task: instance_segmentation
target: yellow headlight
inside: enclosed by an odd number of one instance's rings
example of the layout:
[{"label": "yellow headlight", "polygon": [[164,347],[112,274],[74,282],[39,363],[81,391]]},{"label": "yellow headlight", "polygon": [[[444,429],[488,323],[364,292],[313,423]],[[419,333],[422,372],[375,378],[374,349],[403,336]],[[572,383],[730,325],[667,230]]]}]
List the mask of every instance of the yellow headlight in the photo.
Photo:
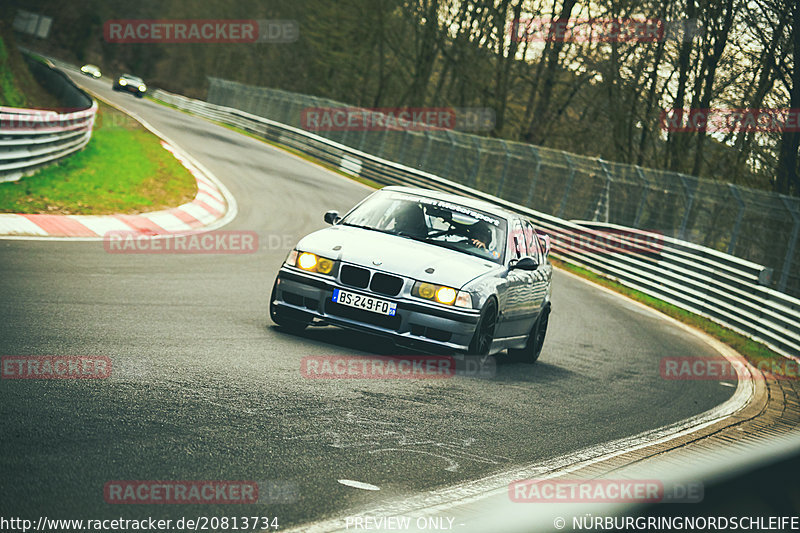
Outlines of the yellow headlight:
[{"label": "yellow headlight", "polygon": [[451,304],[455,301],[457,293],[454,289],[447,287],[441,287],[436,293],[436,300],[444,304]]},{"label": "yellow headlight", "polygon": [[127,81],[123,79],[120,79],[119,82],[119,84],[123,86],[127,85]]},{"label": "yellow headlight", "polygon": [[298,258],[298,265],[300,269],[312,271],[317,265],[317,256],[311,253],[302,253]]},{"label": "yellow headlight", "polygon": [[333,261],[325,258],[319,257],[317,263],[317,272],[322,274],[326,274],[330,273],[333,267]]},{"label": "yellow headlight", "polygon": [[423,283],[419,285],[418,292],[419,296],[423,298],[430,299],[434,297],[435,291],[435,286],[431,284],[427,283]]}]

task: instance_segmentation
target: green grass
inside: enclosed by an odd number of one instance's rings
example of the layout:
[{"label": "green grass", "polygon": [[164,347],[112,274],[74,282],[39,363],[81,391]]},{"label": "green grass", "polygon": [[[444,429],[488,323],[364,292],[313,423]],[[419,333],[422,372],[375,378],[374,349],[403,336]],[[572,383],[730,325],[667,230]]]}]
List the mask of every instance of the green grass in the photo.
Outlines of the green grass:
[{"label": "green grass", "polygon": [[709,319],[679,308],[673,305],[626,286],[617,281],[606,278],[584,268],[551,258],[554,266],[577,275],[597,284],[608,288],[655,309],[683,323],[700,330],[719,340],[734,349],[756,366],[763,361],[782,360],[786,358],[762,344],[724,327]]},{"label": "green grass", "polygon": [[196,184],[192,175],[160,144],[160,140],[127,115],[100,102],[91,142],[83,150],[16,182],[0,183],[0,212],[12,213],[83,214],[130,214],[174,207],[192,200],[196,193]]}]

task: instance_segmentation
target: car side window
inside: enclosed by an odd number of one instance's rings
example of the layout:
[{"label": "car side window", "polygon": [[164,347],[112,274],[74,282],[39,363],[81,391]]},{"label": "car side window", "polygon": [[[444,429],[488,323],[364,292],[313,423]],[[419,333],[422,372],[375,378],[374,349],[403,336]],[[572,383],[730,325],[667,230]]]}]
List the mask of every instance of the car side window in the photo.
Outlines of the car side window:
[{"label": "car side window", "polygon": [[527,245],[526,245],[524,232],[521,224],[519,220],[514,220],[510,234],[510,247],[512,251],[512,259],[519,259],[528,255]]},{"label": "car side window", "polygon": [[541,248],[539,244],[538,237],[532,224],[527,221],[523,221],[524,232],[528,254],[534,258],[540,265],[543,261],[543,256]]}]

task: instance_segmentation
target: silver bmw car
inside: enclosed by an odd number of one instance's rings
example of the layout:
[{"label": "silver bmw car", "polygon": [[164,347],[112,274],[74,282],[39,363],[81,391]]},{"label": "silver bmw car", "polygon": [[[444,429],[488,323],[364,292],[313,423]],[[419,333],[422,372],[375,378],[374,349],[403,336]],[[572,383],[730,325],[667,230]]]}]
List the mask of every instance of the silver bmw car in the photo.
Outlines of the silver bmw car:
[{"label": "silver bmw car", "polygon": [[334,325],[387,336],[399,345],[427,351],[491,355],[506,349],[513,359],[536,362],[542,349],[550,312],[552,268],[548,259],[550,244],[548,236],[539,234],[529,219],[482,201],[430,190],[391,186],[373,193],[342,217],[335,211],[326,212],[324,220],[332,226],[310,234],[300,240],[280,269],[272,291],[270,303],[270,318],[281,328],[298,331],[310,325]]}]

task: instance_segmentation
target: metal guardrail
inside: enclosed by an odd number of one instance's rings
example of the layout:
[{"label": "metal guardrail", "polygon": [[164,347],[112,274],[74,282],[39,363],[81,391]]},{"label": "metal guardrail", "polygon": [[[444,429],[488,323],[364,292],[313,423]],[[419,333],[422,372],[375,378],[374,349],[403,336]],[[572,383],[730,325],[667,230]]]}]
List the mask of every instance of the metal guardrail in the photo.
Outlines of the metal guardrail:
[{"label": "metal guardrail", "polygon": [[67,112],[52,110],[0,107],[0,181],[11,181],[39,167],[56,161],[78,151],[89,143],[97,110],[97,103],[79,89],[62,73],[37,63],[37,78],[45,76],[47,85],[61,86],[60,93],[67,93],[68,97],[62,98],[74,106]]},{"label": "metal guardrail", "polygon": [[312,133],[239,110],[156,90],[154,96],[166,103],[197,115],[236,127],[297,150],[340,168],[345,172],[367,178],[381,184],[398,184],[443,190],[488,201],[527,216],[535,221],[539,229],[551,236],[554,256],[689,311],[706,317],[767,345],[782,355],[800,357],[800,300],[766,287],[762,284],[771,273],[766,267],[705,247],[656,233],[607,224],[570,221],[533,210],[470,187],[359,151]]}]

